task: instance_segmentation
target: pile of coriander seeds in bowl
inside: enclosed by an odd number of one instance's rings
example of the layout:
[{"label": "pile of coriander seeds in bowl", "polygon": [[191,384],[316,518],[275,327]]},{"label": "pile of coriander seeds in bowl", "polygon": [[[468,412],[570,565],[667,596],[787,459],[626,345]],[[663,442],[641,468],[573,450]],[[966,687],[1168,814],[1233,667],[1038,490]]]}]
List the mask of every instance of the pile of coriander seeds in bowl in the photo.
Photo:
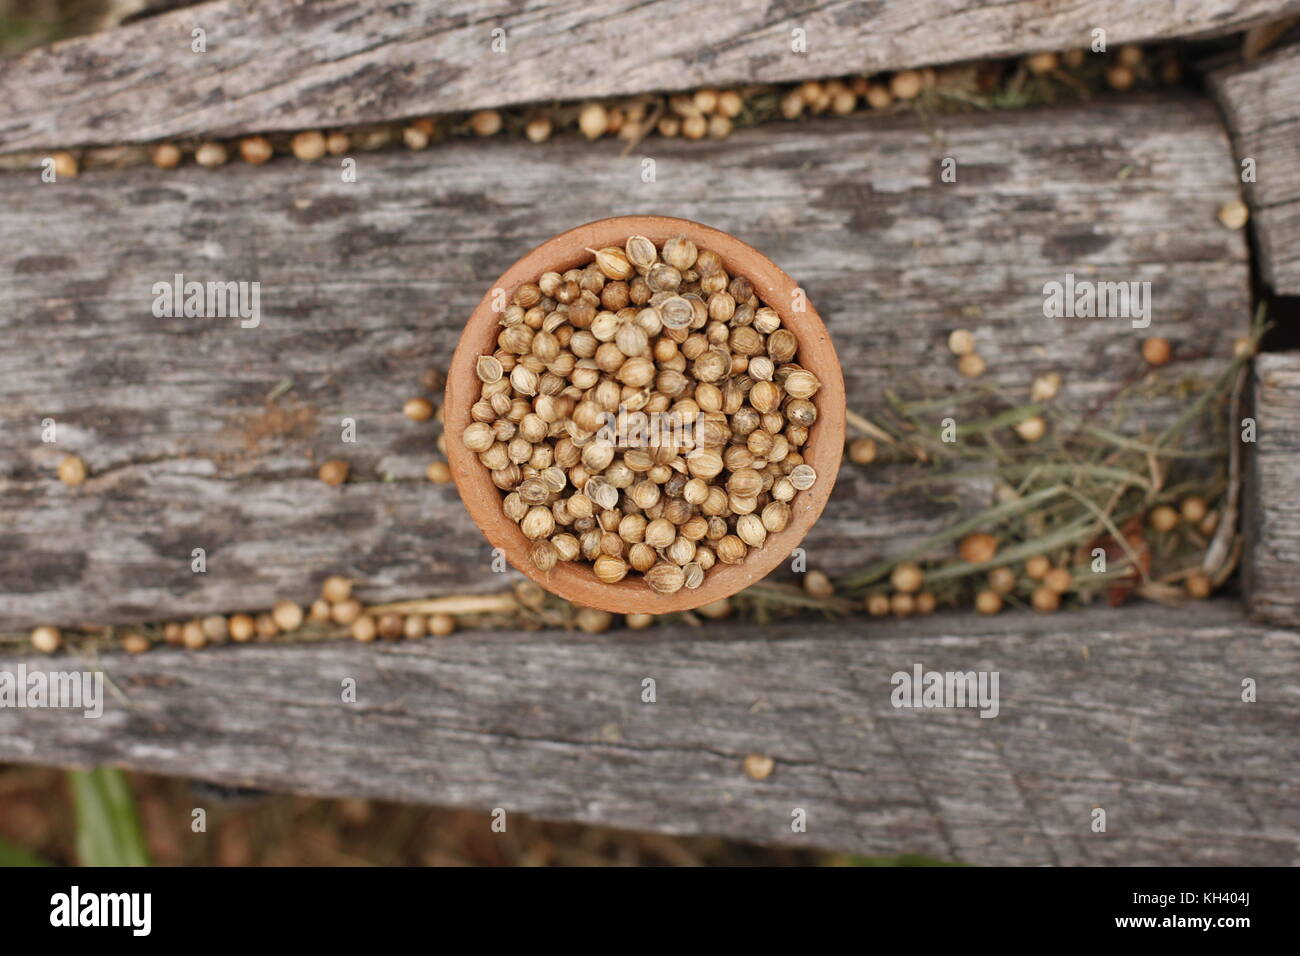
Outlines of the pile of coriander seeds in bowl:
[{"label": "pile of coriander seeds in bowl", "polygon": [[[804,453],[822,429],[823,370],[804,361],[799,338],[757,288],[701,231],[762,257],[730,236],[681,220],[629,217],[654,222],[660,237],[630,230],[567,251],[564,267],[533,269],[525,261],[546,258],[546,244],[516,265],[524,281],[499,284],[490,326],[458,348],[448,386],[448,408],[454,411],[452,379],[459,381],[466,413],[457,438],[455,415],[449,420],[449,455],[461,494],[490,539],[502,538],[511,562],[560,596],[609,610],[667,610],[704,604],[741,588],[779,563],[816,518],[833,482],[843,437],[842,378],[820,320],[810,314],[831,358],[838,409],[834,459],[827,475]],[[621,221],[608,220],[559,236],[581,240],[583,231]],[[690,229],[663,235],[674,222]]]}]

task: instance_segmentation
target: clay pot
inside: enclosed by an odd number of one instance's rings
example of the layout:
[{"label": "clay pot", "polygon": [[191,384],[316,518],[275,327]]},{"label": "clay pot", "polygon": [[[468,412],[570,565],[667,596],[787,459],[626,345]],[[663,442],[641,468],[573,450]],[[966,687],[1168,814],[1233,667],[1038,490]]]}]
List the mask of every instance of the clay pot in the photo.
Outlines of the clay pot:
[{"label": "clay pot", "polygon": [[[725,598],[760,580],[787,558],[820,515],[837,477],[845,436],[845,396],[842,372],[828,332],[810,303],[797,313],[792,310],[793,279],[755,249],[728,234],[691,221],[657,216],[624,216],[588,223],[552,238],[520,258],[487,291],[466,324],[448,371],[444,411],[447,455],[456,486],[467,509],[492,546],[500,549],[509,562],[545,589],[576,604],[619,613],[664,613],[686,610]],[[823,384],[813,399],[819,416],[801,453],[819,476],[814,486],[793,498],[791,522],[738,565],[714,564],[700,588],[662,595],[651,590],[636,571],[614,585],[599,581],[587,563],[559,561],[549,573],[538,570],[529,559],[531,544],[516,523],[504,516],[502,494],[476,456],[461,446],[458,437],[471,422],[470,411],[481,387],[475,371],[477,357],[494,352],[500,327],[493,289],[504,290],[507,301],[518,287],[548,271],[564,271],[591,261],[590,249],[620,246],[633,234],[644,235],[659,245],[673,236],[686,235],[699,247],[719,254],[729,274],[746,276],[760,299],[776,311],[798,340],[798,363],[814,373]]]}]

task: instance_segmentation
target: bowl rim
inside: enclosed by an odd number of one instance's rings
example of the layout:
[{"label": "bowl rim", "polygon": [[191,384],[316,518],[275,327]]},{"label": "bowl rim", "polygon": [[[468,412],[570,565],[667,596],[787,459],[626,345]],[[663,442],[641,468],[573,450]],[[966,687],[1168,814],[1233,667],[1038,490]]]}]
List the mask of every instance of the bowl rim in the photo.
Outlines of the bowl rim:
[{"label": "bowl rim", "polygon": [[[691,220],[655,215],[635,215],[606,218],[583,224],[546,240],[516,260],[488,289],[467,320],[449,366],[444,397],[445,449],[456,488],[471,517],[491,544],[514,567],[548,591],[576,604],[612,612],[660,614],[688,610],[728,597],[769,574],[789,556],[820,516],[835,484],[843,454],[846,408],[842,370],[829,334],[814,306],[803,295],[797,312],[794,292],[799,284],[758,250],[728,233]],[[614,585],[599,581],[588,563],[558,561],[553,569],[543,573],[528,558],[532,543],[502,509],[503,496],[476,455],[464,448],[457,438],[471,422],[470,409],[478,397],[477,358],[495,349],[500,313],[494,306],[510,299],[521,284],[535,281],[545,271],[564,271],[591,260],[590,250],[623,243],[636,233],[648,237],[658,245],[679,234],[720,255],[730,275],[747,277],[761,300],[776,311],[799,344],[799,364],[818,376],[822,386],[813,398],[819,415],[801,452],[817,474],[815,486],[796,495],[789,524],[736,565],[714,564],[700,588],[665,595],[652,591],[635,571]]]}]

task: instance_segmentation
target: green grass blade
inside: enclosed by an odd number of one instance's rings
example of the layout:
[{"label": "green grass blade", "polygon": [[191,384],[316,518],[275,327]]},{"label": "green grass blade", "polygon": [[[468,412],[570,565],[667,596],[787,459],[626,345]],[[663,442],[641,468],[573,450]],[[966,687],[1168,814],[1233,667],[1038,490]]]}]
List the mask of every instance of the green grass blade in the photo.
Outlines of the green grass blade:
[{"label": "green grass blade", "polygon": [[149,866],[150,862],[136,813],[133,799],[122,772],[116,768],[103,767],[88,771],[69,771],[69,780],[73,795],[77,821],[77,852],[82,866]]}]

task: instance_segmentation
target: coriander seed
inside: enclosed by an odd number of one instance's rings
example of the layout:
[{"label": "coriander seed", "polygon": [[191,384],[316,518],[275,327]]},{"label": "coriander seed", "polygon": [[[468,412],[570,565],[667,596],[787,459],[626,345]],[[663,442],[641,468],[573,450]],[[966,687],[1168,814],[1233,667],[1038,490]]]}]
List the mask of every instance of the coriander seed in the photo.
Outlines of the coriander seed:
[{"label": "coriander seed", "polygon": [[49,626],[38,626],[31,633],[30,638],[33,648],[41,653],[52,654],[59,650],[62,644],[62,636],[59,629]]}]

